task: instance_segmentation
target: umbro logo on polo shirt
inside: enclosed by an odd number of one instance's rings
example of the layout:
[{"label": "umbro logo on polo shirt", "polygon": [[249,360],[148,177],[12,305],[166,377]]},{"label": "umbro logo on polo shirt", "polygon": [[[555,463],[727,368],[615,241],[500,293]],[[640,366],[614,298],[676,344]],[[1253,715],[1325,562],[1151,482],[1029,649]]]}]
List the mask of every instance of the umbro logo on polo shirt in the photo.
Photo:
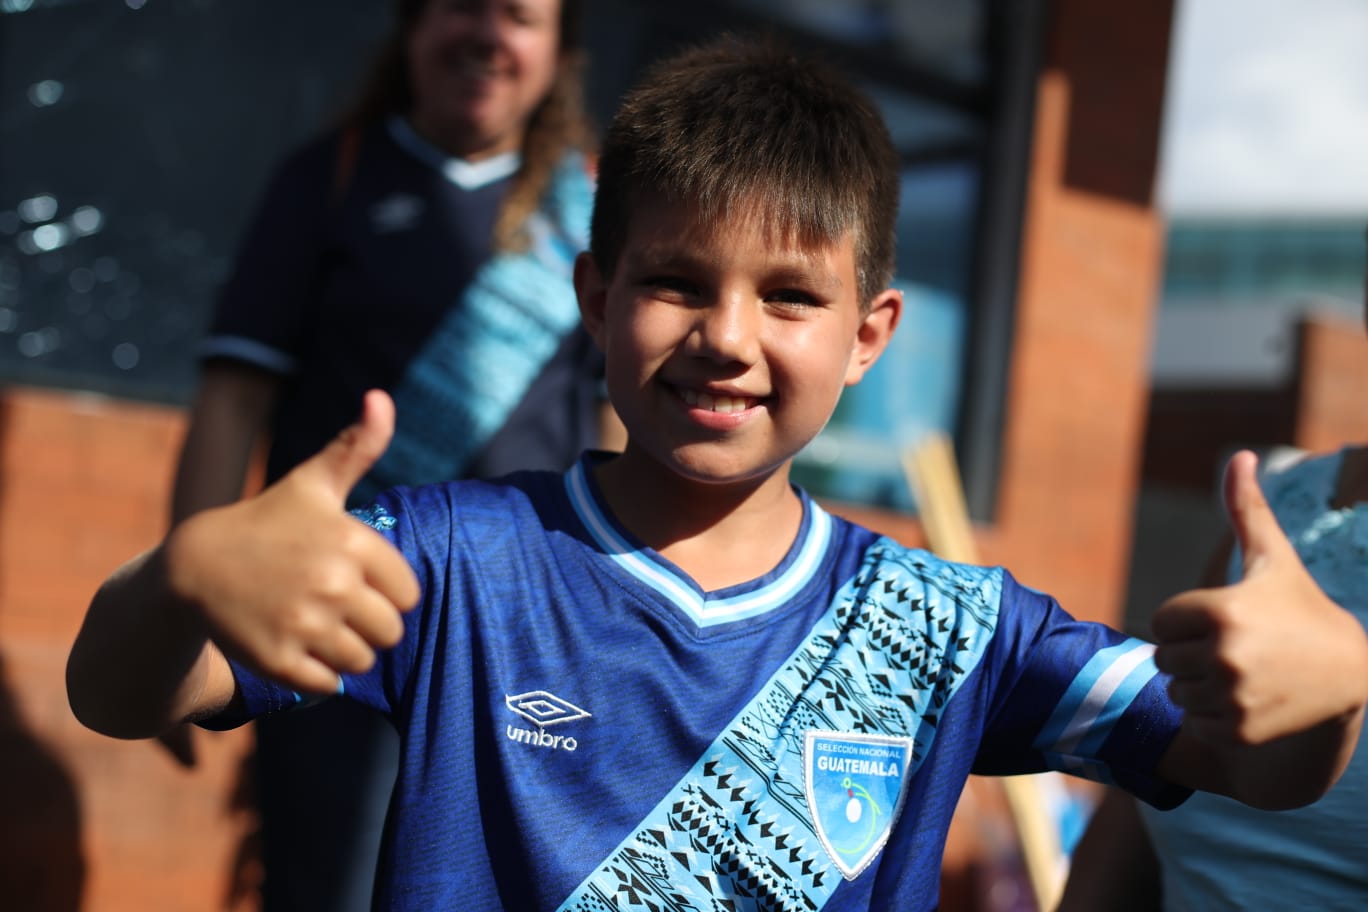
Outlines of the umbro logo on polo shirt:
[{"label": "umbro logo on polo shirt", "polygon": [[426,207],[424,200],[416,195],[405,193],[393,193],[371,206],[370,214],[373,231],[377,234],[383,234],[409,230],[416,226]]},{"label": "umbro logo on polo shirt", "polygon": [[577,739],[568,735],[550,735],[545,729],[550,726],[592,717],[591,713],[547,691],[533,691],[513,696],[505,695],[505,703],[509,710],[536,726],[536,731],[507,724],[505,733],[510,740],[538,748],[573,751],[578,747]]}]

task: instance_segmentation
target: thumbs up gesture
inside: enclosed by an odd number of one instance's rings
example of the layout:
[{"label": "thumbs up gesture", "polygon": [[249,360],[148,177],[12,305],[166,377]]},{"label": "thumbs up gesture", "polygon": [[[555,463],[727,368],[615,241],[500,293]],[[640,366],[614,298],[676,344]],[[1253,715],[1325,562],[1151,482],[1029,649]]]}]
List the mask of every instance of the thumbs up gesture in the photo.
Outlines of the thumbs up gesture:
[{"label": "thumbs up gesture", "polygon": [[1242,450],[1227,466],[1224,488],[1226,508],[1243,557],[1243,578],[1229,586],[1185,592],[1164,603],[1153,618],[1157,667],[1171,675],[1170,697],[1185,710],[1184,729],[1210,746],[1255,746],[1329,726],[1356,733],[1368,692],[1368,639],[1357,620],[1328,599],[1308,574],[1264,498],[1257,480],[1255,454]]},{"label": "thumbs up gesture", "polygon": [[393,433],[394,407],[387,394],[374,390],[366,395],[360,420],[340,433],[329,445],[254,498],[194,515],[175,529],[163,546],[167,583],[173,593],[200,609],[218,648],[291,688],[320,693],[336,692],[340,673],[362,673],[373,665],[376,649],[395,645],[404,633],[401,613],[415,605],[420,586],[405,559],[380,534],[344,512],[349,491],[383,453]]}]

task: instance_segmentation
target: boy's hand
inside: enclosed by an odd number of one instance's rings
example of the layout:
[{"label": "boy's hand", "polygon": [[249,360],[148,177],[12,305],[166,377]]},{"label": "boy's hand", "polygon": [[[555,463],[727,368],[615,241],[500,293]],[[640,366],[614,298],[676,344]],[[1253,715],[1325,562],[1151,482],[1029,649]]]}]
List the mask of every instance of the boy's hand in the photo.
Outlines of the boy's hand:
[{"label": "boy's hand", "polygon": [[1186,711],[1185,726],[1198,738],[1217,747],[1259,745],[1327,723],[1354,719],[1368,698],[1368,638],[1357,621],[1328,598],[1305,570],[1258,487],[1255,454],[1244,450],[1233,457],[1225,475],[1224,500],[1243,558],[1243,579],[1229,586],[1185,592],[1164,603],[1153,618],[1157,667],[1173,676],[1169,695]]},{"label": "boy's hand", "polygon": [[177,527],[165,544],[166,576],[173,593],[200,609],[219,648],[291,688],[320,693],[336,692],[340,673],[361,673],[372,667],[375,649],[394,646],[404,633],[400,613],[414,606],[419,596],[418,581],[402,555],[374,530],[344,512],[348,492],[382,454],[393,436],[394,406],[388,396],[375,390],[366,395],[361,420],[338,435],[327,447],[254,498],[197,514]]}]

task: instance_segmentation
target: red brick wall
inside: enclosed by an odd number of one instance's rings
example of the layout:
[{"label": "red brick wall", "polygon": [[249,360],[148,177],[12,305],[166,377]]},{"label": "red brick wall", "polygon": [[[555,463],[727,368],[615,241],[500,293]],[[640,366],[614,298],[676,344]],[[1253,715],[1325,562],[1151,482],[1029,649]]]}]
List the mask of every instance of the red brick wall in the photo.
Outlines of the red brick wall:
[{"label": "red brick wall", "polygon": [[[1042,82],[1038,105],[1034,176],[1029,199],[1013,363],[1009,378],[1000,507],[988,541],[995,559],[1014,569],[1023,579],[1056,595],[1074,614],[1115,623],[1120,617],[1130,543],[1131,514],[1138,475],[1138,450],[1144,426],[1152,316],[1161,258],[1162,231],[1157,216],[1148,206],[1078,190],[1064,181],[1064,152],[1070,130],[1085,128],[1070,121],[1071,80],[1068,72],[1050,72]],[[1136,128],[1149,142],[1158,142],[1154,129]],[[1118,101],[1117,116],[1130,107]]]},{"label": "red brick wall", "polygon": [[1332,450],[1346,444],[1368,443],[1368,338],[1361,322],[1340,316],[1322,315],[1307,319],[1302,326],[1299,359],[1299,377],[1296,390],[1297,406],[1292,444],[1313,451]]},{"label": "red brick wall", "polygon": [[197,736],[199,765],[185,770],[154,742],[116,742],[85,730],[71,715],[65,699],[64,670],[67,653],[91,595],[111,569],[162,535],[172,465],[182,428],[180,411],[55,392],[9,389],[0,402],[0,745],[0,907],[30,910],[86,909],[95,912],[222,909],[234,854],[250,821],[230,804],[240,761],[250,746],[248,732]]}]

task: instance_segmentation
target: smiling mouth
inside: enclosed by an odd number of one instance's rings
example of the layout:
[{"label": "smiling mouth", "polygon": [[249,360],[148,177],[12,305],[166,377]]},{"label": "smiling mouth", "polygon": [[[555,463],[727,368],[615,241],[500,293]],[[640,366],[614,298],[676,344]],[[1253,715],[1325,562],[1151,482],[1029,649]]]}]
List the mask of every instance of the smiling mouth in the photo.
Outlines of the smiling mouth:
[{"label": "smiling mouth", "polygon": [[741,412],[753,407],[760,401],[756,398],[715,395],[686,388],[682,388],[678,391],[682,399],[688,406],[713,412],[727,414]]},{"label": "smiling mouth", "polygon": [[448,73],[462,78],[487,80],[495,78],[498,74],[499,70],[493,57],[489,53],[473,52],[468,49],[452,49],[441,57],[442,66]]}]

